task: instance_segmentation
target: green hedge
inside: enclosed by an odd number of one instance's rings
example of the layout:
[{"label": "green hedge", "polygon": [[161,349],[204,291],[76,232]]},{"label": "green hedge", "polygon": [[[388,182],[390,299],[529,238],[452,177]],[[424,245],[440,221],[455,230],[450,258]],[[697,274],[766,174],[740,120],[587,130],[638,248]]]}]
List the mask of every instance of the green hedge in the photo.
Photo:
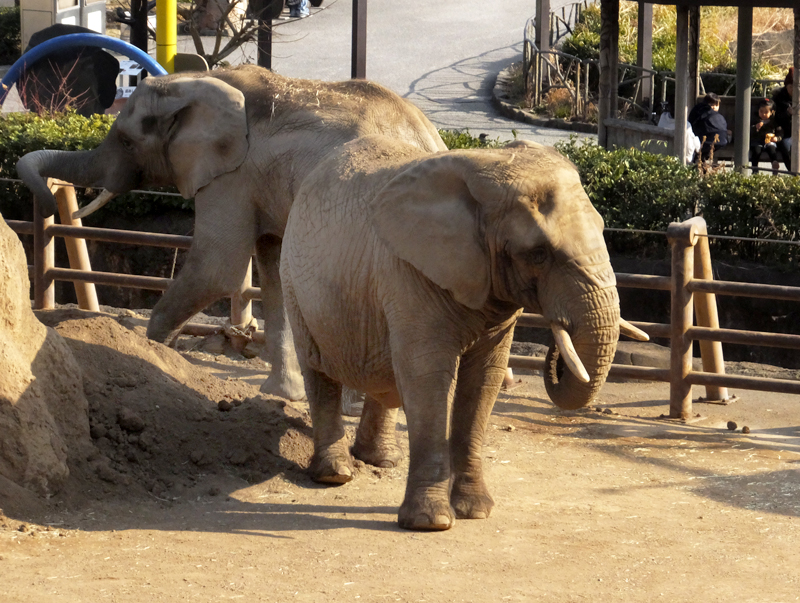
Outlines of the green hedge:
[{"label": "green hedge", "polygon": [[[674,158],[631,149],[606,150],[587,140],[579,141],[574,137],[569,142],[556,143],[556,148],[576,165],[589,198],[603,217],[607,227],[664,232],[669,224],[696,215],[704,216],[711,234],[763,239],[800,240],[800,177],[776,177],[769,175],[744,176],[731,171],[713,171],[709,174],[700,174],[696,166],[683,166]],[[110,116],[81,117],[72,111],[47,118],[29,114],[8,114],[0,118],[0,178],[16,178],[15,161],[27,152],[45,148],[79,150],[94,148],[104,139],[115,119]],[[800,250],[794,246],[717,240],[713,242],[713,252],[754,261],[794,266],[800,261]],[[122,196],[101,210],[129,218],[176,208],[193,210],[193,201],[171,196],[130,194]],[[613,250],[641,255],[663,253],[666,248],[665,236],[610,232],[608,239]],[[0,212],[8,219],[29,219],[32,214],[30,192],[22,184],[0,181]],[[475,138],[466,131],[441,130],[441,134],[448,148],[498,147],[504,143],[498,139]],[[97,192],[78,189],[80,205],[86,204]]]},{"label": "green hedge", "polygon": [[21,55],[21,38],[20,9],[18,5],[14,7],[6,7],[0,8],[0,65],[6,65],[13,64]]},{"label": "green hedge", "polygon": [[[16,162],[23,155],[29,152],[42,149],[87,150],[97,147],[106,136],[114,121],[114,116],[98,115],[86,118],[72,111],[41,117],[31,113],[5,113],[0,120],[0,178],[17,179]],[[96,213],[101,218],[104,212],[110,212],[126,217],[135,217],[170,208],[192,209],[194,203],[178,197],[153,195],[129,194],[117,198],[110,204]],[[32,203],[30,191],[23,184],[0,181],[0,214],[9,219],[32,219]],[[78,188],[78,204],[84,205],[94,198],[99,191],[85,190]],[[159,189],[173,191],[174,189]]]},{"label": "green hedge", "polygon": [[[704,216],[710,234],[762,239],[800,240],[800,178],[759,174],[747,176],[729,170],[718,170],[702,175],[694,165],[683,166],[673,157],[657,155],[633,149],[619,149],[608,151],[587,140],[580,142],[573,138],[568,142],[557,143],[556,148],[576,164],[589,198],[604,218],[607,227],[629,229],[665,231],[670,222],[682,220],[695,215]],[[727,255],[750,261],[795,266],[800,259],[800,248],[790,245],[719,240],[712,240],[712,251],[717,258]],[[642,253],[665,248],[664,236],[634,235],[625,233],[608,236],[612,248],[623,252],[638,251]]]}]

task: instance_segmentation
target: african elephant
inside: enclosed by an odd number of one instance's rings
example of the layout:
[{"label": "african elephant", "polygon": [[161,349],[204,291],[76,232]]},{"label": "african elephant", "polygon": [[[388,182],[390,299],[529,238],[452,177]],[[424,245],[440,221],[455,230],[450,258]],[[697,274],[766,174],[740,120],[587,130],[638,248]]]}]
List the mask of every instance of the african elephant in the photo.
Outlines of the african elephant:
[{"label": "african elephant", "polygon": [[457,518],[486,518],[494,505],[482,477],[481,458],[485,428],[505,373],[516,319],[524,307],[544,315],[551,323],[556,342],[550,349],[545,379],[550,397],[561,408],[576,409],[591,402],[606,379],[622,324],[627,334],[635,331],[620,318],[615,278],[603,238],[603,222],[582,188],[576,168],[553,149],[519,141],[502,148],[427,154],[407,144],[376,135],[353,141],[328,158],[304,181],[288,219],[281,258],[281,275],[285,299],[310,402],[315,450],[310,469],[313,480],[342,484],[352,479],[352,462],[338,409],[342,385],[367,392],[368,401],[352,452],[371,463],[393,446],[395,409],[402,405],[406,413],[410,448],[410,466],[405,498],[399,510],[399,525],[404,528],[434,530],[449,529]]},{"label": "african elephant", "polygon": [[280,242],[294,197],[307,175],[336,147],[366,134],[383,134],[406,142],[426,153],[446,149],[436,129],[414,105],[375,83],[357,80],[335,83],[291,79],[252,65],[226,70],[146,78],[135,90],[104,141],[95,150],[76,152],[46,150],[30,153],[18,161],[18,173],[39,200],[47,215],[53,215],[57,206],[43,178],[57,178],[83,186],[105,187],[101,200],[142,186],[174,184],[185,198],[195,197],[195,225],[193,242],[183,269],[153,310],[147,336],[158,341],[173,341],[185,323],[208,304],[238,289],[244,277],[249,259],[255,248],[261,280],[266,342],[264,357],[273,367],[261,391],[292,399],[304,398],[303,382],[293,350],[292,335],[284,312],[278,274]]}]

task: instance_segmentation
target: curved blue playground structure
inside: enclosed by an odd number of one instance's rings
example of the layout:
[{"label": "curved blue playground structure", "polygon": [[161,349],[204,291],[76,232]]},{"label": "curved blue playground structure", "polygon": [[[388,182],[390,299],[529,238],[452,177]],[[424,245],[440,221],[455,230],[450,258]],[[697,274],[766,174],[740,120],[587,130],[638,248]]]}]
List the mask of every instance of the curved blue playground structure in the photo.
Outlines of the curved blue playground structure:
[{"label": "curved blue playground structure", "polygon": [[119,39],[99,34],[78,33],[62,36],[48,40],[36,46],[24,54],[13,64],[0,83],[0,105],[1,107],[9,92],[12,85],[16,84],[26,69],[26,65],[32,65],[40,59],[55,51],[80,46],[87,46],[98,47],[116,52],[136,61],[152,75],[158,76],[167,74],[166,70],[151,57],[140,49]]}]

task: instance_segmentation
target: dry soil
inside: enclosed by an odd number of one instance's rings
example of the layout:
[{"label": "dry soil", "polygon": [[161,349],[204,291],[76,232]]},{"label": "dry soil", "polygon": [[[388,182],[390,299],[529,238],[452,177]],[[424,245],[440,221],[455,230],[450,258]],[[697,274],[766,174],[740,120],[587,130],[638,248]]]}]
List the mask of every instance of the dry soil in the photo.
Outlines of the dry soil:
[{"label": "dry soil", "polygon": [[[695,405],[696,422],[680,424],[658,418],[669,410],[666,384],[608,382],[595,406],[575,412],[558,411],[546,398],[540,375],[522,373],[517,387],[500,395],[484,447],[485,470],[497,506],[488,520],[459,521],[450,532],[416,533],[398,529],[395,516],[404,491],[407,461],[392,470],[359,465],[355,481],[337,488],[314,485],[304,474],[312,450],[307,405],[259,395],[258,386],[270,368],[256,358],[245,358],[217,340],[183,339],[179,352],[146,340],[137,316],[92,315],[70,310],[39,315],[66,338],[83,368],[95,452],[73,463],[66,491],[46,502],[0,480],[0,602],[115,602],[248,600],[263,602],[372,601],[380,602],[623,601],[785,602],[800,600],[800,410],[797,397],[740,391],[738,402],[728,406]],[[739,366],[756,374],[770,374],[769,367]],[[405,424],[397,426],[405,447]],[[351,433],[358,419],[347,418]]]}]

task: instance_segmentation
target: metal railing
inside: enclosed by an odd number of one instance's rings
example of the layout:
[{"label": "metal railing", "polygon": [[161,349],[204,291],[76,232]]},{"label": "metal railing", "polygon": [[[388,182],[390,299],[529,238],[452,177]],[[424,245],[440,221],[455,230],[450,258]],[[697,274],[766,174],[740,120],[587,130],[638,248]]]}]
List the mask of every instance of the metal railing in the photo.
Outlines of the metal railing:
[{"label": "metal railing", "polygon": [[[680,223],[671,224],[666,234],[672,250],[671,277],[617,273],[617,287],[663,290],[671,293],[671,323],[632,323],[652,337],[671,339],[670,369],[616,365],[611,365],[610,376],[670,383],[670,417],[684,420],[692,416],[691,387],[695,385],[706,386],[706,401],[725,401],[729,399],[727,387],[795,394],[800,394],[800,381],[730,375],[725,374],[721,342],[800,349],[800,335],[759,332],[719,328],[715,295],[735,295],[794,301],[800,301],[800,288],[713,280],[712,268],[705,221],[699,216]],[[77,206],[73,186],[55,182],[53,188],[57,201],[62,224],[57,226],[52,218],[42,218],[35,206],[33,222],[7,220],[8,224],[16,233],[34,235],[34,265],[29,267],[34,285],[34,308],[41,309],[55,308],[54,285],[55,280],[71,281],[75,284],[79,307],[95,311],[99,309],[94,283],[166,291],[173,279],[91,271],[85,239],[185,249],[191,245],[191,237],[84,227],[71,217]],[[261,299],[260,290],[252,286],[252,273],[250,268],[238,291],[232,293],[231,322],[232,326],[248,326],[252,319],[252,301]],[[66,238],[70,268],[57,268],[54,263],[53,240],[57,235]],[[509,367],[545,370],[545,359],[511,355]],[[519,326],[550,328],[544,316],[524,313],[518,320]],[[203,335],[221,331],[221,326],[189,324],[183,331],[188,334]],[[692,370],[692,349],[694,340],[699,342],[703,371]],[[258,332],[254,339],[263,341],[263,332]]]}]

